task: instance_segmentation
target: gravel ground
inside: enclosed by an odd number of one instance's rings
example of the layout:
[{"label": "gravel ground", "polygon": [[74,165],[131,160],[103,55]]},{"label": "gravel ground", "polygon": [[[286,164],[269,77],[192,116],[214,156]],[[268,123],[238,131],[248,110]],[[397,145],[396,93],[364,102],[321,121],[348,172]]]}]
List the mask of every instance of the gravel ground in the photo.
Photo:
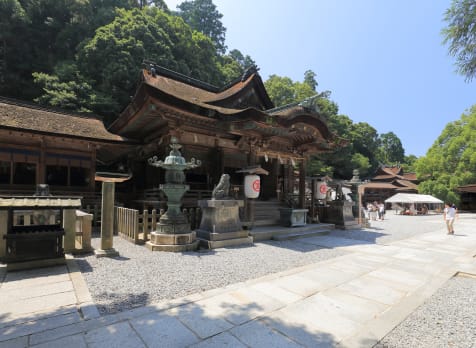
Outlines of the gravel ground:
[{"label": "gravel ground", "polygon": [[[137,246],[119,237],[114,237],[114,248],[121,254],[117,258],[97,258],[93,255],[75,258],[88,285],[91,294],[101,314],[109,314],[160,301],[166,299],[171,299],[260,277],[269,274],[343,255],[344,252],[315,246],[297,241],[269,241],[256,243],[252,246],[227,248],[194,252],[177,253],[169,252],[151,252],[143,246]],[[92,241],[93,248],[100,248],[100,239],[96,237]]]},{"label": "gravel ground", "polygon": [[382,340],[375,348],[401,348],[416,347],[421,348],[476,347],[476,279],[458,276],[451,279],[421,306],[411,314]]}]

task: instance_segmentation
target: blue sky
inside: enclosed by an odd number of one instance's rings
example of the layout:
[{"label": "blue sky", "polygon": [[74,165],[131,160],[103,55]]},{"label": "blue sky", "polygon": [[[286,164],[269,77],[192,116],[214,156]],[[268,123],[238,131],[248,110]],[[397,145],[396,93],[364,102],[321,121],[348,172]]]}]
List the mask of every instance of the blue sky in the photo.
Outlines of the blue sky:
[{"label": "blue sky", "polygon": [[[465,82],[464,77],[455,73],[455,61],[442,43],[441,29],[447,24],[443,21],[443,13],[450,5],[452,0],[325,0],[212,0],[219,12],[223,14],[222,22],[226,29],[226,44],[229,49],[238,49],[244,54],[250,55],[260,69],[260,74],[265,81],[271,74],[290,77],[293,81],[302,81],[306,70],[310,69],[317,74],[318,91],[330,90],[332,100],[338,104],[340,113],[348,116],[355,122],[367,122],[380,134],[392,131],[401,139],[406,155],[424,156],[447,124],[460,118],[462,113],[476,103],[475,82]],[[165,0],[170,9],[174,11],[181,0]]]}]

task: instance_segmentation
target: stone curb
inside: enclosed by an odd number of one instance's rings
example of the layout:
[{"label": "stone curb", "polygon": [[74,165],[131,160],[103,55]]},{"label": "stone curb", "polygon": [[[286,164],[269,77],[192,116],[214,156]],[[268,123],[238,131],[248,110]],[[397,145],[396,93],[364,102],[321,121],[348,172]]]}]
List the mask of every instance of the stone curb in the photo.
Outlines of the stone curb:
[{"label": "stone curb", "polygon": [[86,282],[83,277],[74,259],[71,255],[66,255],[66,262],[70,278],[73,284],[77,300],[77,302],[81,316],[86,320],[100,317],[100,313],[94,303]]}]

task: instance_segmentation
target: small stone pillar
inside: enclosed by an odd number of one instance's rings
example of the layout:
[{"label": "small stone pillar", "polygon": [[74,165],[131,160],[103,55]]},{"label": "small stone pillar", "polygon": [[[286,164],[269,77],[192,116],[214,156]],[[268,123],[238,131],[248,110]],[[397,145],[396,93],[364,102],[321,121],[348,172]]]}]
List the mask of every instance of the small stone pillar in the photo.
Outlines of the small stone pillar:
[{"label": "small stone pillar", "polygon": [[76,209],[76,220],[78,232],[81,232],[81,249],[75,252],[87,253],[92,251],[93,249],[91,245],[91,237],[92,223],[93,215],[84,212]]},{"label": "small stone pillar", "polygon": [[102,257],[106,256],[110,257],[117,256],[120,254],[113,248],[113,237],[114,215],[114,209],[115,183],[108,181],[102,181],[102,202],[101,225],[101,249],[95,251],[96,257]]},{"label": "small stone pillar", "polygon": [[64,253],[73,253],[75,249],[75,244],[76,222],[76,218],[75,209],[63,209],[63,227],[65,232],[64,239]]}]

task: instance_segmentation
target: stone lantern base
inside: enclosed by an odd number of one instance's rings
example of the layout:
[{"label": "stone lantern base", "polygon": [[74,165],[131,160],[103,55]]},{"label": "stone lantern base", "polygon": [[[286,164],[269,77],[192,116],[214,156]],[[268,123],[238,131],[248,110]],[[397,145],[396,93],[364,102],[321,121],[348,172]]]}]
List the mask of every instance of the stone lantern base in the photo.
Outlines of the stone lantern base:
[{"label": "stone lantern base", "polygon": [[155,231],[150,233],[150,240],[146,244],[147,248],[152,251],[169,251],[174,252],[193,251],[197,249],[199,241],[196,239],[196,235],[194,231],[188,233],[172,234],[166,233],[162,233]]}]

